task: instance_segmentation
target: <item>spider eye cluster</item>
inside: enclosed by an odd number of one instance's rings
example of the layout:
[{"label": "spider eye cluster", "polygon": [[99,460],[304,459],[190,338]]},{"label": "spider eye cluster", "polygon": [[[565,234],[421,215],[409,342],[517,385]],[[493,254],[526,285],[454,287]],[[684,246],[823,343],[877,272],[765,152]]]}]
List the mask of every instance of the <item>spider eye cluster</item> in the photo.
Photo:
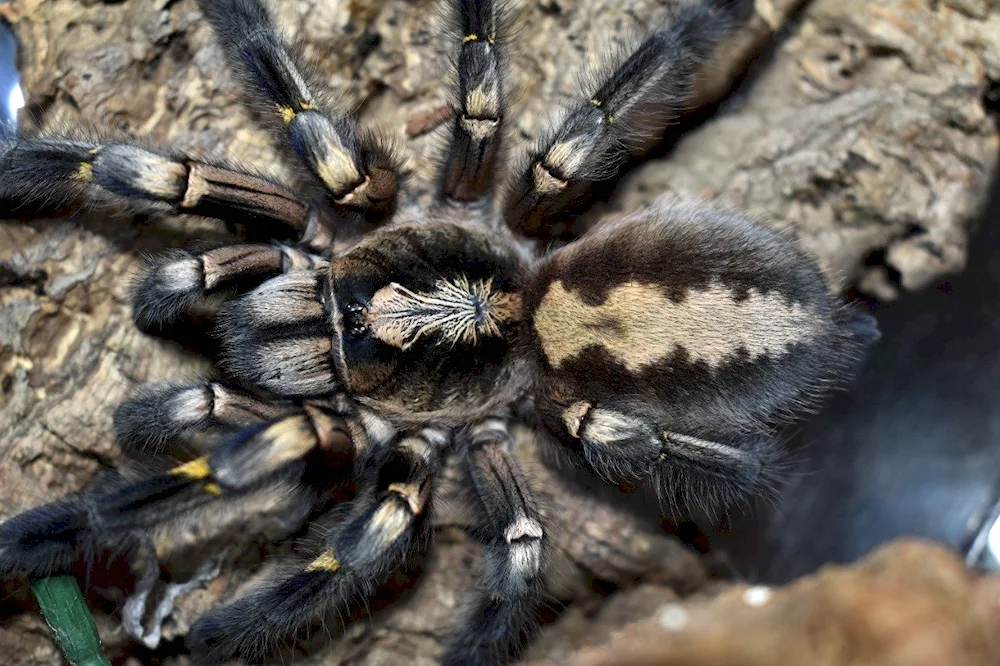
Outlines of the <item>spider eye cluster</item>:
[{"label": "spider eye cluster", "polygon": [[366,322],[367,307],[356,301],[350,301],[343,309],[344,333],[351,338],[356,340],[362,338],[369,333],[369,328]]}]

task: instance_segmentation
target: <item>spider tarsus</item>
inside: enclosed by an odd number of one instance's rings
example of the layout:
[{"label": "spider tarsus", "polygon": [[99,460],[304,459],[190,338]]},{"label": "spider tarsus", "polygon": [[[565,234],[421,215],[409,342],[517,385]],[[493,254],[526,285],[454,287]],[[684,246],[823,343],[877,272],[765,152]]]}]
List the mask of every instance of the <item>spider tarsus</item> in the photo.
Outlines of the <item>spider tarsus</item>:
[{"label": "spider tarsus", "polygon": [[212,394],[210,385],[163,383],[143,386],[133,395],[119,405],[114,414],[114,427],[118,443],[124,451],[151,454],[161,453],[171,442],[180,441],[210,426],[212,421]]},{"label": "spider tarsus", "polygon": [[195,254],[181,250],[173,250],[157,256],[147,264],[133,288],[133,322],[140,331],[156,334],[162,333],[174,323],[190,315],[204,299],[204,274],[201,261]]},{"label": "spider tarsus", "polygon": [[331,527],[323,540],[323,549],[310,560],[275,572],[255,591],[231,604],[200,617],[188,635],[188,645],[205,660],[214,663],[240,657],[253,663],[267,655],[276,643],[291,636],[328,612],[335,611],[340,618],[348,616],[393,572],[426,546],[429,538],[431,485],[440,465],[441,433],[425,430],[403,439],[386,456],[375,456],[362,474],[362,490],[342,522]]}]

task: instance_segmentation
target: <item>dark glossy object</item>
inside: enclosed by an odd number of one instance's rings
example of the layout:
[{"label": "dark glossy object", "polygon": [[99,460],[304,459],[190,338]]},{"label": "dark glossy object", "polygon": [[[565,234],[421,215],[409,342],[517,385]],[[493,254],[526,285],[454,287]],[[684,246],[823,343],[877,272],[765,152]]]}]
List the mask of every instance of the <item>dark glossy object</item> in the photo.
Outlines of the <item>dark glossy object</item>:
[{"label": "dark glossy object", "polygon": [[870,351],[868,360],[852,390],[836,397],[822,414],[805,426],[792,443],[798,458],[792,467],[790,483],[781,490],[775,506],[734,518],[728,535],[714,540],[713,549],[726,548],[742,574],[763,582],[780,583],[817,569],[825,563],[854,561],[881,543],[898,536],[913,535],[943,541],[965,554],[970,564],[998,571],[1000,472],[1000,231],[995,222],[1000,212],[1000,196],[995,196],[979,222],[979,234],[973,238],[967,271],[923,293],[904,295],[901,301],[876,313],[884,336]]}]

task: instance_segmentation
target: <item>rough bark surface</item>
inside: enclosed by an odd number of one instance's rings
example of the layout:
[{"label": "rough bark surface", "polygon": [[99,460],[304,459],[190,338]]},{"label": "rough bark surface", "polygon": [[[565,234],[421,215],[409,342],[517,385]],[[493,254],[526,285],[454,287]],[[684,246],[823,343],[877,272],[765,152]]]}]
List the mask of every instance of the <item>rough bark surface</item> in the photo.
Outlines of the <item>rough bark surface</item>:
[{"label": "rough bark surface", "polygon": [[624,186],[615,204],[629,209],[666,191],[682,197],[717,197],[730,205],[762,215],[769,224],[792,231],[821,262],[837,286],[855,285],[881,299],[893,299],[901,288],[914,291],[964,266],[969,226],[993,174],[999,146],[993,105],[1000,72],[1000,11],[989,2],[925,2],[909,0],[815,0],[792,24],[765,68],[743,94],[735,95],[727,112],[684,138],[669,160],[645,164]]},{"label": "rough bark surface", "polygon": [[[921,285],[962,265],[969,223],[992,174],[999,144],[989,94],[1000,77],[1000,8],[983,2],[817,0],[802,11],[797,0],[757,0],[751,22],[707,73],[701,89],[705,100],[722,93],[750,55],[779,31],[780,45],[718,117],[691,134],[667,157],[650,163],[625,179],[603,211],[632,207],[660,193],[715,197],[761,216],[768,224],[794,231],[842,287],[854,283],[881,297]],[[226,233],[202,219],[130,220],[103,214],[82,214],[72,219],[0,222],[0,519],[85,485],[95,471],[120,459],[110,426],[113,409],[142,381],[196,376],[210,371],[210,362],[171,343],[141,335],[131,326],[127,287],[144,254],[223,241]],[[192,0],[14,0],[0,5],[21,38],[29,124],[48,130],[80,126],[143,134],[177,148],[223,154],[282,176],[298,172],[291,161],[283,167],[269,135],[257,126]],[[587,632],[568,628],[573,617],[604,632],[646,614],[674,596],[710,592],[705,567],[651,516],[623,508],[592,489],[571,485],[538,460],[529,435],[521,434],[519,448],[536,488],[545,494],[555,547],[549,590],[573,612],[546,630],[532,653],[537,659],[568,654]],[[360,116],[400,135],[417,156],[414,169],[427,174],[439,126],[446,116],[445,49],[429,20],[433,5],[425,0],[297,0],[275,3],[282,26],[331,85],[359,104]],[[373,617],[295,647],[299,664],[433,664],[478,566],[479,551],[462,529],[466,521],[453,483],[446,484],[433,553],[397,582],[407,593],[388,592],[372,605]],[[517,92],[511,141],[514,152],[535,135],[553,105],[574,92],[576,64],[599,53],[601,43],[641,29],[663,9],[653,0],[535,0],[517,3],[519,34],[511,80]],[[225,554],[221,575],[182,597],[164,626],[164,643],[155,659],[186,664],[176,641],[200,612],[246,586],[266,558],[288,548],[270,543],[281,529],[282,507],[261,498],[249,508],[272,533],[225,551],[225,533],[203,549],[190,532],[157,540],[164,559],[193,551],[204,558]],[[55,652],[21,582],[5,583],[0,609],[0,653],[17,665],[54,664]],[[97,584],[93,602],[109,649],[134,665],[155,660],[117,633],[114,612],[123,599]],[[609,589],[622,588],[602,609],[598,623],[591,618]],[[178,563],[166,572],[182,581],[192,573]]]},{"label": "rough bark surface", "polygon": [[[808,663],[818,666],[845,666],[856,664],[940,665],[987,666],[995,664],[1000,646],[999,576],[972,575],[956,554],[935,544],[901,539],[883,547],[852,567],[828,567],[782,588],[736,585],[713,598],[671,602],[668,595],[640,587],[627,593],[633,607],[646,607],[645,619],[617,632],[609,641],[605,633],[589,631],[580,641],[592,646],[563,657],[528,662],[533,666],[572,664],[576,666],[684,666],[697,663],[715,666],[791,666]],[[618,604],[608,603],[601,613],[613,613]],[[558,624],[573,623],[574,617],[567,614]]]}]

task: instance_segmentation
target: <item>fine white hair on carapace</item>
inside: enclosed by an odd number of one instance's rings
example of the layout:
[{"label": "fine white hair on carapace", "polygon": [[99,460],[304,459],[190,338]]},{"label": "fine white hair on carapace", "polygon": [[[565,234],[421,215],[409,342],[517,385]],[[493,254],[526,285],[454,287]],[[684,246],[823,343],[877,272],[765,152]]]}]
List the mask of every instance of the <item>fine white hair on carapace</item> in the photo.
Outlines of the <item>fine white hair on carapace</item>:
[{"label": "fine white hair on carapace", "polygon": [[365,321],[375,337],[390,345],[406,351],[424,336],[438,335],[444,343],[454,345],[459,343],[476,344],[480,337],[500,337],[502,325],[520,319],[521,299],[519,294],[495,290],[491,279],[472,282],[464,275],[453,279],[437,281],[433,290],[425,292],[415,292],[395,282],[376,291],[366,312]]}]

